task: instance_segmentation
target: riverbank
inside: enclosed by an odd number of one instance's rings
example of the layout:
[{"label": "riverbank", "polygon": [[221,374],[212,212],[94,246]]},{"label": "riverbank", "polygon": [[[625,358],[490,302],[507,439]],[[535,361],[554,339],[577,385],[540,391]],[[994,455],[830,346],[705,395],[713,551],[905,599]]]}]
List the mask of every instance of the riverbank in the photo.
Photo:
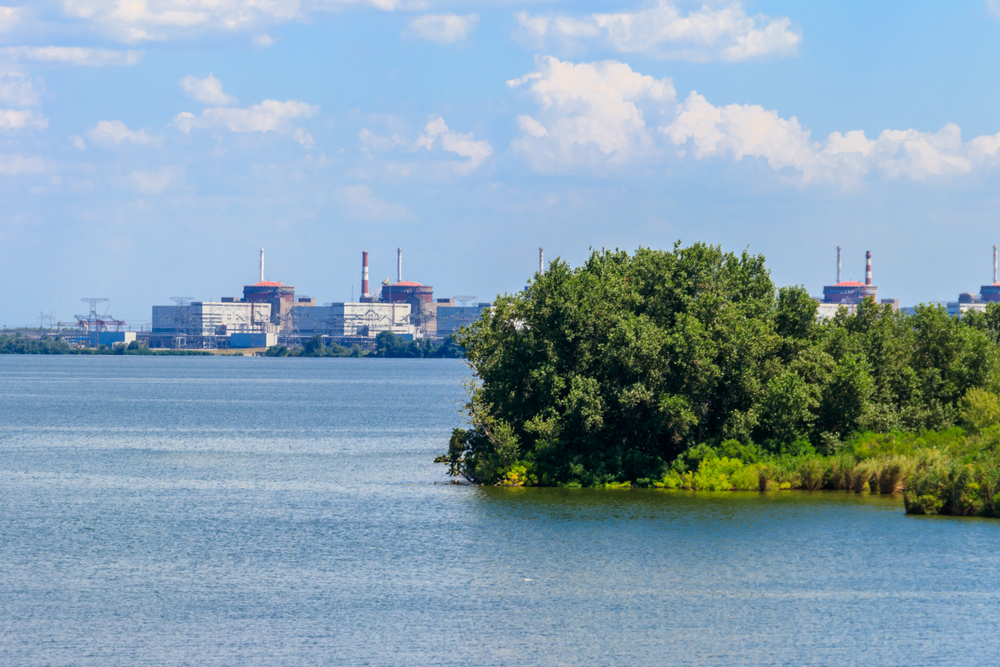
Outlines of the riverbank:
[{"label": "riverbank", "polygon": [[[671,490],[717,491],[837,490],[885,495],[901,494],[907,514],[936,514],[962,516],[1000,517],[1000,426],[992,426],[982,431],[969,433],[958,427],[939,432],[929,431],[920,434],[897,432],[884,434],[866,433],[855,436],[834,454],[822,456],[813,452],[797,455],[766,455],[753,446],[742,446],[735,442],[723,443],[718,449],[702,445],[685,452],[662,478],[606,484],[601,488],[647,488]],[[536,482],[531,466],[521,465],[509,472],[500,486],[530,485]]]}]

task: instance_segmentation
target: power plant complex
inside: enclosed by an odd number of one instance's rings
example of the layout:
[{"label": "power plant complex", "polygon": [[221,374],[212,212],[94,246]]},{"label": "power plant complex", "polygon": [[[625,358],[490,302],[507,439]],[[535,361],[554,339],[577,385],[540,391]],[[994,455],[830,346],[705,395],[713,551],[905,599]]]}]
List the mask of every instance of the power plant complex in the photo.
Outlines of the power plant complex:
[{"label": "power plant complex", "polygon": [[[387,331],[409,340],[420,338],[443,340],[480,317],[482,310],[490,307],[491,303],[472,303],[476,297],[434,298],[432,286],[402,279],[402,250],[397,248],[397,281],[385,280],[378,295],[371,293],[369,283],[369,253],[362,252],[361,296],[357,302],[327,303],[319,306],[314,298],[295,296],[295,286],[264,279],[264,250],[260,249],[260,281],[243,287],[242,298],[224,296],[217,302],[194,301],[189,297],[172,297],[173,305],[153,305],[152,324],[148,332],[137,332],[138,339],[153,348],[219,349],[224,348],[258,348],[282,344],[294,346],[317,334],[339,344],[371,347],[378,333]],[[107,332],[100,341],[104,344],[127,341],[112,341],[120,332]]]},{"label": "power plant complex", "polygon": [[[318,304],[315,298],[295,296],[295,286],[264,279],[264,249],[260,250],[258,282],[243,286],[242,297],[221,297],[219,301],[195,301],[190,297],[171,297],[172,305],[153,305],[151,325],[138,331],[125,331],[125,322],[98,312],[97,304],[109,301],[103,298],[83,298],[90,306],[89,314],[75,316],[76,322],[57,325],[73,327],[83,335],[68,335],[77,345],[92,346],[137,342],[153,348],[195,349],[262,348],[276,345],[297,346],[318,334],[329,342],[370,349],[381,332],[390,332],[406,340],[429,339],[439,344],[479,318],[484,310],[493,307],[490,302],[476,302],[474,295],[434,299],[434,287],[403,279],[402,250],[397,248],[395,283],[387,278],[374,293],[369,280],[369,252],[362,252],[361,291],[358,301]],[[834,316],[843,309],[852,314],[865,299],[900,310],[898,298],[880,298],[873,279],[871,250],[865,253],[864,281],[842,280],[842,246],[837,246],[836,283],[822,287],[822,296],[813,297],[817,302],[817,318],[822,321]],[[950,315],[959,316],[970,311],[985,311],[990,303],[1000,303],[1000,277],[998,273],[998,245],[993,246],[993,283],[981,285],[979,293],[962,292],[956,301],[943,304]],[[539,276],[545,273],[544,249],[539,247]],[[56,319],[42,315],[41,321]]]}]

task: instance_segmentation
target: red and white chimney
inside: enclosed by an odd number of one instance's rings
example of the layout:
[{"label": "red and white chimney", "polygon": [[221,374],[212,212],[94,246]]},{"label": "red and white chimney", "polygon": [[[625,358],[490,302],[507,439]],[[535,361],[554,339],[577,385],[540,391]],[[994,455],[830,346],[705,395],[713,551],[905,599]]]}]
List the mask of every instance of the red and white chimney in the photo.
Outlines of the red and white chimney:
[{"label": "red and white chimney", "polygon": [[872,272],[871,251],[866,251],[866,261],[865,284],[867,286],[872,286]]},{"label": "red and white chimney", "polygon": [[369,297],[369,271],[368,252],[363,250],[362,256],[363,262],[362,278],[361,297]]}]

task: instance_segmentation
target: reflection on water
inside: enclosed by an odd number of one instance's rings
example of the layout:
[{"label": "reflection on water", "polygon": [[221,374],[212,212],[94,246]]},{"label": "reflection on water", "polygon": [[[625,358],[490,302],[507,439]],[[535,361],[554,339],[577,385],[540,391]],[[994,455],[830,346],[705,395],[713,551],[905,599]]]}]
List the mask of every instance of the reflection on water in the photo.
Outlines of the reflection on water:
[{"label": "reflection on water", "polygon": [[450,485],[432,458],[445,448],[449,429],[461,424],[463,364],[448,360],[0,357],[0,663],[17,665],[112,664],[632,665],[929,665],[992,664],[999,654],[1000,521],[904,516],[899,498],[827,492],[769,494],[478,488]]}]

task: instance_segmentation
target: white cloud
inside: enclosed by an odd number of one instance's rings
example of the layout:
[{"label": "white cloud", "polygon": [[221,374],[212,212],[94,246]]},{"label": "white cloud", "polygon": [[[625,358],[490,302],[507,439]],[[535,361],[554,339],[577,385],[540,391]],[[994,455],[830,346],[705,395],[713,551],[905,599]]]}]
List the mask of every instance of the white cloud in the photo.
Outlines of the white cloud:
[{"label": "white cloud", "polygon": [[271,46],[277,41],[269,35],[265,33],[255,36],[252,41],[254,45],[261,48],[266,48]]},{"label": "white cloud", "polygon": [[88,137],[94,145],[106,148],[113,146],[117,147],[126,141],[136,145],[145,145],[160,146],[162,138],[149,136],[144,130],[130,130],[126,124],[119,120],[99,121],[96,126],[87,132]]},{"label": "white cloud", "polygon": [[416,149],[424,148],[430,151],[435,143],[440,138],[440,145],[444,150],[469,159],[459,165],[456,169],[457,173],[468,174],[478,168],[493,153],[493,149],[486,140],[475,141],[472,133],[463,134],[450,131],[442,117],[438,116],[430,120],[416,143]]},{"label": "white cloud", "polygon": [[15,46],[11,47],[0,47],[0,60],[18,60],[50,63],[54,62],[82,66],[129,66],[137,64],[142,57],[143,52],[133,50],[123,51],[95,48],[50,46],[40,47]]},{"label": "white cloud", "polygon": [[693,91],[684,102],[672,123],[661,129],[676,146],[692,145],[697,159],[713,156],[725,156],[737,161],[749,156],[764,159],[775,170],[791,169],[797,172],[796,180],[802,183],[834,181],[850,186],[874,169],[889,178],[906,178],[919,181],[929,178],[961,174],[971,171],[976,162],[983,162],[995,155],[1000,147],[1000,137],[980,137],[963,145],[959,127],[950,123],[935,134],[913,130],[885,130],[874,140],[867,138],[863,131],[834,132],[823,142],[811,142],[809,131],[802,128],[796,118],[782,119],[775,110],[769,111],[760,106],[732,104],[722,107],[713,106],[702,96]]},{"label": "white cloud", "polygon": [[24,12],[23,8],[6,6],[0,6],[0,33],[7,32],[14,28],[19,22]]},{"label": "white cloud", "polygon": [[125,42],[137,42],[190,37],[193,31],[226,31],[253,30],[294,20],[307,20],[316,14],[344,8],[351,5],[365,5],[387,11],[406,8],[419,8],[423,3],[404,3],[397,0],[63,0],[62,5],[66,15],[94,26],[101,33]]},{"label": "white cloud", "polygon": [[143,194],[157,195],[162,193],[173,184],[183,178],[186,169],[182,166],[169,166],[148,171],[133,171],[129,177],[132,184]]},{"label": "white cloud", "polygon": [[245,108],[214,107],[206,109],[198,116],[188,112],[183,112],[175,116],[171,124],[187,135],[194,128],[226,128],[231,131],[241,133],[260,132],[264,133],[272,131],[281,134],[288,134],[306,148],[312,148],[313,142],[311,135],[304,130],[293,125],[292,121],[311,117],[319,112],[319,106],[293,100],[283,102],[274,100],[265,100],[261,103]]},{"label": "white cloud", "polygon": [[24,72],[13,70],[0,70],[0,103],[8,104],[20,107],[35,106],[39,103],[40,93],[44,91],[44,84],[39,80],[34,79]]},{"label": "white cloud", "polygon": [[1000,0],[986,0],[985,4],[988,13],[995,18],[1000,18]]},{"label": "white cloud", "polygon": [[26,157],[18,154],[0,154],[0,175],[38,174],[45,172],[45,163],[41,157],[33,156]]},{"label": "white cloud", "polygon": [[36,114],[30,110],[0,109],[0,131],[5,132],[26,129],[45,129],[48,125],[48,119]]},{"label": "white cloud", "polygon": [[657,58],[699,61],[741,61],[767,56],[794,56],[802,37],[792,29],[789,18],[773,18],[762,15],[749,17],[739,1],[707,2],[698,10],[683,14],[672,1],[661,0],[655,7],[634,12],[598,13],[577,17],[569,16],[537,17],[522,11],[514,15],[519,24],[521,38],[537,48],[552,40],[576,47],[598,41],[621,53],[640,53]]},{"label": "white cloud", "polygon": [[[574,64],[550,57],[536,58],[536,70],[506,83],[513,88],[526,85],[538,111],[516,116],[521,135],[511,143],[513,150],[524,155],[536,170],[550,173],[586,165],[599,167],[633,161],[657,162],[667,158],[669,147],[681,159],[723,158],[737,162],[749,157],[762,160],[787,181],[802,184],[829,182],[851,187],[871,173],[885,178],[919,181],[965,174],[979,168],[1000,166],[1000,134],[981,136],[963,143],[959,126],[950,123],[936,132],[886,129],[873,139],[860,130],[833,132],[822,141],[816,141],[796,117],[782,118],[777,111],[750,104],[714,105],[694,90],[678,105],[672,81],[642,75],[619,61]],[[428,125],[423,142],[443,131],[433,123]]]},{"label": "white cloud", "polygon": [[527,155],[539,170],[548,170],[576,163],[603,161],[620,162],[653,149],[654,138],[645,121],[645,112],[664,113],[675,106],[675,91],[672,81],[639,74],[625,64],[613,61],[574,64],[549,57],[536,58],[536,71],[507,83],[511,88],[529,84],[528,91],[540,107],[537,117],[522,115],[517,118],[523,135],[512,143],[514,149]]},{"label": "white cloud", "polygon": [[479,14],[458,15],[454,14],[445,14],[441,15],[427,15],[416,17],[409,22],[409,33],[426,40],[444,44],[450,44],[466,39],[470,33],[479,22]]},{"label": "white cloud", "polygon": [[385,136],[377,135],[367,128],[363,128],[359,131],[358,136],[362,145],[362,151],[371,156],[375,153],[384,153],[404,143],[404,139],[400,135],[395,133]]},{"label": "white cloud", "polygon": [[349,185],[336,188],[334,194],[336,200],[344,214],[350,218],[364,222],[416,222],[416,217],[407,207],[383,201],[375,197],[371,188],[366,185]]},{"label": "white cloud", "polygon": [[83,139],[83,138],[78,135],[70,137],[71,145],[78,150],[86,150],[86,144]]},{"label": "white cloud", "polygon": [[199,79],[191,75],[186,76],[178,82],[187,96],[206,105],[225,106],[232,106],[238,103],[238,98],[223,92],[222,83],[210,73],[203,79]]}]

